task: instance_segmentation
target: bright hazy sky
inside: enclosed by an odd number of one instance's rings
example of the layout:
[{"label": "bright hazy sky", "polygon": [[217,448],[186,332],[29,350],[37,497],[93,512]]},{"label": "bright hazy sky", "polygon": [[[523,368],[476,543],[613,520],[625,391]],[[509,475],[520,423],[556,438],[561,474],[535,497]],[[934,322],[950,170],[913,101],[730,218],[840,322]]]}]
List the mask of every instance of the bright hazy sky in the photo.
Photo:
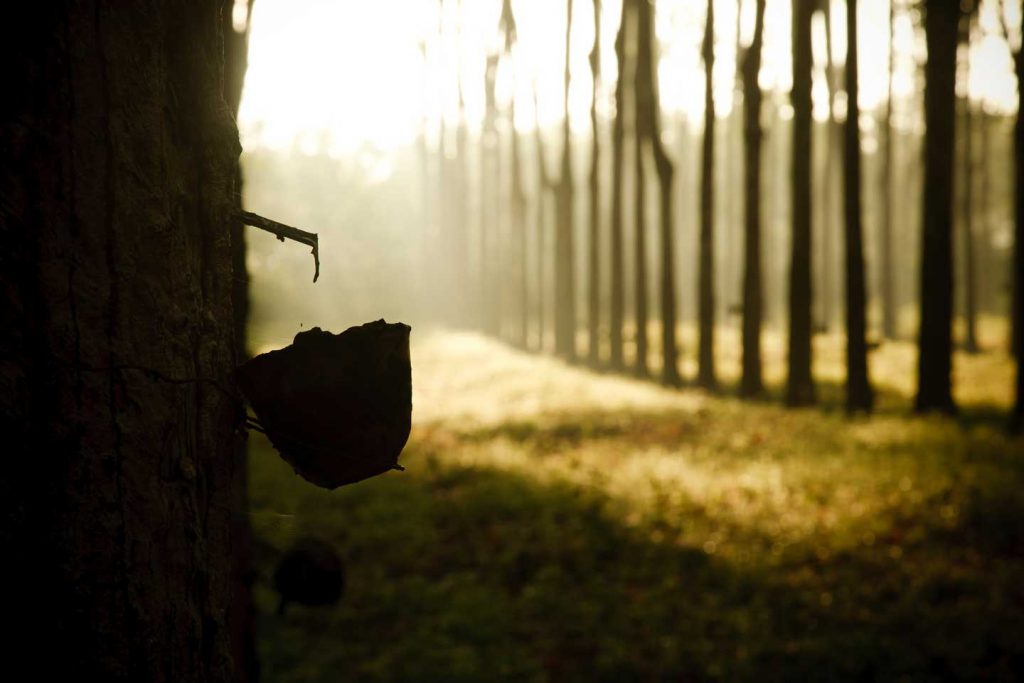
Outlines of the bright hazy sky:
[{"label": "bright hazy sky", "polygon": [[[497,29],[501,0],[479,0],[445,1],[443,15],[436,0],[256,0],[252,18],[249,67],[240,117],[244,145],[278,148],[317,146],[327,139],[330,151],[343,154],[367,143],[384,150],[412,143],[424,122],[434,131],[441,116],[452,122],[458,117],[456,74],[461,74],[469,127],[477,128],[483,112],[483,72],[487,52],[500,45]],[[497,93],[499,107],[507,107],[515,90],[518,128],[527,129],[534,125],[533,88],[536,83],[541,125],[553,125],[561,119],[565,4],[556,0],[513,0],[520,40],[511,64],[503,62],[499,69]],[[697,122],[702,118],[704,78],[700,54],[705,8],[703,0],[658,0],[655,4],[660,51],[659,80],[663,109]],[[983,0],[979,31],[972,50],[971,96],[992,110],[1015,112],[1016,85],[1006,41],[1001,36],[997,0]],[[871,109],[884,100],[887,85],[889,0],[860,0],[861,106]],[[587,134],[592,91],[588,57],[593,37],[593,1],[574,0],[571,54],[570,119],[575,132]],[[768,0],[762,88],[788,90],[790,83],[790,0]],[[733,102],[737,0],[715,0],[716,18],[715,98],[720,116],[729,113]],[[895,93],[902,100],[915,93],[914,65],[926,56],[917,13],[902,11],[897,14]],[[601,8],[603,84],[598,95],[601,111],[610,112],[616,74],[613,44],[621,6],[618,0],[609,0]],[[824,20],[818,14],[813,27],[816,66],[815,117],[828,116],[827,90],[821,77],[826,51]],[[841,62],[845,53],[844,0],[833,0],[833,50]],[[740,25],[744,44],[752,34],[754,0],[741,0]],[[1020,0],[1008,0],[1007,18],[1011,27],[1019,26]],[[1012,28],[1011,41],[1020,42]]]}]

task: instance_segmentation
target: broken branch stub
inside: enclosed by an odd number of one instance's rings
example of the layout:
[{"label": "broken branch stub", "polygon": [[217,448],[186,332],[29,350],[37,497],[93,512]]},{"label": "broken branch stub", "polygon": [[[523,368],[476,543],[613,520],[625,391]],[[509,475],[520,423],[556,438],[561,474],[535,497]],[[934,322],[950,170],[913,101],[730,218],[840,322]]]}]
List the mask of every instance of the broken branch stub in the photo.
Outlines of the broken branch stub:
[{"label": "broken branch stub", "polygon": [[313,281],[315,283],[319,276],[319,256],[318,235],[283,224],[253,213],[239,210],[236,214],[237,219],[245,225],[264,230],[273,234],[282,242],[287,238],[312,247],[312,254],[314,258],[315,270]]},{"label": "broken branch stub", "polygon": [[236,379],[272,444],[297,473],[315,485],[330,489],[359,481],[393,469],[402,469],[397,460],[410,434],[412,405],[409,342],[410,327],[402,323],[390,324],[381,319],[334,334],[316,328],[297,334],[291,346],[257,356],[236,369]]}]

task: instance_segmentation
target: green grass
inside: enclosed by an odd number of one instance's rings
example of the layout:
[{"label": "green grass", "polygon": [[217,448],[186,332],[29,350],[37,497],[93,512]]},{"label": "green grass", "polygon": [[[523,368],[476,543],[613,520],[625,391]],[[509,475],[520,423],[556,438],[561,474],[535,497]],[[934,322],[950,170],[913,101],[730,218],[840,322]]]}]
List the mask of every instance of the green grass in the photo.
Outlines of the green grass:
[{"label": "green grass", "polygon": [[[884,397],[880,415],[848,419],[836,407],[838,388],[825,409],[788,411],[772,403],[748,404],[691,390],[674,392],[517,353],[470,335],[437,335],[414,344],[414,430],[401,462],[409,469],[331,492],[319,490],[295,476],[258,434],[251,438],[251,520],[258,542],[259,645],[265,678],[273,681],[682,680],[1015,679],[1024,674],[1024,443],[1006,438],[990,415],[1006,406],[1011,363],[998,353],[957,360],[965,421],[908,417],[906,346],[886,345],[872,360]],[[325,609],[295,607],[279,618],[268,578],[278,555],[297,535],[314,534],[334,543],[345,558],[349,586],[340,606]],[[818,365],[825,383],[836,374]]]}]

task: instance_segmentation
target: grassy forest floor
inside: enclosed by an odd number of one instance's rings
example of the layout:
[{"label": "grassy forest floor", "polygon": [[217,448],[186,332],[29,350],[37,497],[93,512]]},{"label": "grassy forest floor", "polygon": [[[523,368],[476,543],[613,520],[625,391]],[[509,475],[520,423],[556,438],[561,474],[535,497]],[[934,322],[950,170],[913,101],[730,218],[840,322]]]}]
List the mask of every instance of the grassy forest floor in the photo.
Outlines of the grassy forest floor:
[{"label": "grassy forest floor", "polygon": [[[746,403],[689,389],[670,391],[649,383],[572,368],[550,358],[527,355],[471,334],[413,335],[414,428],[401,461],[408,469],[328,493],[299,479],[258,434],[251,435],[251,521],[257,538],[259,646],[266,681],[659,680],[1010,679],[1024,677],[1024,442],[1003,436],[1001,417],[1009,404],[1014,367],[1004,352],[957,356],[955,371],[961,419],[909,417],[916,358],[911,344],[887,343],[872,354],[872,372],[881,398],[876,416],[848,418],[842,413],[842,339],[819,337],[815,353],[824,407],[789,411],[774,402]],[[278,555],[297,537],[309,534],[333,542],[345,557],[348,588],[340,606],[326,609],[295,607],[279,617],[269,578]],[[781,345],[767,343],[768,380],[781,381]],[[726,382],[735,375],[735,358],[721,359]]]}]

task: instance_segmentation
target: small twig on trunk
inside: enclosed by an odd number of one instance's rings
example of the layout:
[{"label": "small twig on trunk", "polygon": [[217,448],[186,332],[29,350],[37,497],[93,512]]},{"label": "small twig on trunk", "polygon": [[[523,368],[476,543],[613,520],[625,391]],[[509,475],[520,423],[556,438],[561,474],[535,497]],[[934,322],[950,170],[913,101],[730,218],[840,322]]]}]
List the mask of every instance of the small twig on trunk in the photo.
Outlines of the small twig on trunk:
[{"label": "small twig on trunk", "polygon": [[313,281],[316,282],[319,276],[319,266],[318,237],[317,233],[311,233],[271,220],[250,212],[241,211],[236,213],[236,218],[246,225],[267,231],[275,235],[281,242],[287,238],[312,247],[312,253],[315,264],[315,273]]}]

